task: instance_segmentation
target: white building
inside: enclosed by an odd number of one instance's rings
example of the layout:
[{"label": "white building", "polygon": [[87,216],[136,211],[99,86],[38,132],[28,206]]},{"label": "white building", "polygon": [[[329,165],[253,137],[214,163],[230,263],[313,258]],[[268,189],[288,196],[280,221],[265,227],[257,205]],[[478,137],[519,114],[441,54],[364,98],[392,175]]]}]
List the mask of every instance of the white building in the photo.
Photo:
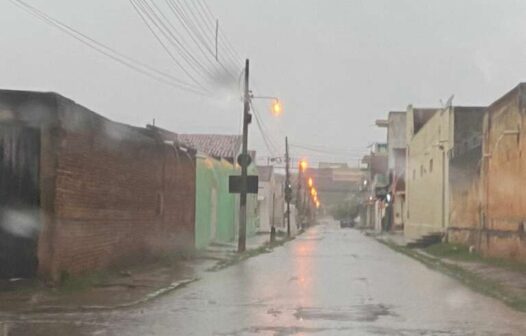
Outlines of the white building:
[{"label": "white building", "polygon": [[283,176],[275,174],[272,166],[258,166],[259,185],[258,196],[259,216],[260,218],[258,230],[260,232],[270,232],[272,226],[274,225],[276,229],[282,231],[286,230],[286,226],[284,218],[285,214],[284,185]]}]

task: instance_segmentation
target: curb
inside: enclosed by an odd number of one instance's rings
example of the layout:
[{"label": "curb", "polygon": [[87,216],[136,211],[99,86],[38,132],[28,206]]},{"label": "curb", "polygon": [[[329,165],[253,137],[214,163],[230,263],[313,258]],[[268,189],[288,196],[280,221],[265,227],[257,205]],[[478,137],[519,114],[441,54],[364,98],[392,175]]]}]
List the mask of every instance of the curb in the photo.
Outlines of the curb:
[{"label": "curb", "polygon": [[167,286],[161,288],[153,292],[147,294],[141,298],[133,301],[114,305],[97,305],[75,306],[44,306],[31,310],[26,311],[22,310],[15,313],[16,314],[28,314],[51,313],[66,313],[77,312],[98,311],[122,309],[129,308],[152,301],[168,293],[177,289],[182,288],[189,284],[199,280],[199,278],[193,278],[173,282]]},{"label": "curb", "polygon": [[268,242],[260,246],[255,248],[247,249],[245,252],[233,254],[231,257],[220,261],[210,268],[206,269],[207,272],[216,272],[246,260],[257,256],[261,254],[267,253],[271,253],[276,247],[282,246],[289,242],[294,240],[297,235],[289,238],[280,239],[273,243]]},{"label": "curb", "polygon": [[380,238],[374,238],[375,240],[396,252],[407,256],[421,263],[428,268],[437,271],[458,281],[465,286],[481,294],[498,300],[513,309],[520,312],[526,312],[526,302],[522,299],[518,298],[508,291],[506,287],[492,280],[480,276],[454,263],[442,258],[436,257],[418,249],[413,249],[401,246],[392,241],[384,240]]}]

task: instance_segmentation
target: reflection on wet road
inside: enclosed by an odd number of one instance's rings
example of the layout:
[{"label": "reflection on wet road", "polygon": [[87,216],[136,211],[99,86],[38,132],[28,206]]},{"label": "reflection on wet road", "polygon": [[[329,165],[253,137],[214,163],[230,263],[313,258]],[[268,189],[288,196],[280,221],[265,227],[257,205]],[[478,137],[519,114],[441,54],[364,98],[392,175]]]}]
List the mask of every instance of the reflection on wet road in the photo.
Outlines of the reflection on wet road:
[{"label": "reflection on wet road", "polygon": [[18,323],[11,323],[9,335],[222,335],[418,335],[526,335],[526,314],[515,312],[497,301],[477,294],[447,276],[428,269],[420,263],[395,252],[354,230],[339,228],[333,221],[310,229],[292,242],[268,254],[264,254],[220,271],[208,273],[201,280],[146,305],[132,309],[99,313],[43,314],[20,317]]}]

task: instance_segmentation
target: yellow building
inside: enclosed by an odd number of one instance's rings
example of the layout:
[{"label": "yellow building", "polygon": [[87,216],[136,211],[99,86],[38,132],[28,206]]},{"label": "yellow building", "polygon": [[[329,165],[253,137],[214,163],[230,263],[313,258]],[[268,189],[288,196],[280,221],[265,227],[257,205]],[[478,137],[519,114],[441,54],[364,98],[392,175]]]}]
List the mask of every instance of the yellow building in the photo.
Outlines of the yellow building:
[{"label": "yellow building", "polygon": [[450,204],[451,197],[450,193],[452,181],[458,180],[456,170],[451,168],[450,159],[457,149],[475,133],[481,134],[481,121],[485,111],[485,107],[465,107],[451,106],[440,109],[420,109],[409,106],[407,110],[407,148],[406,193],[407,211],[404,232],[407,237],[412,239],[435,233],[445,233],[449,225],[450,217],[450,208],[455,207]]}]

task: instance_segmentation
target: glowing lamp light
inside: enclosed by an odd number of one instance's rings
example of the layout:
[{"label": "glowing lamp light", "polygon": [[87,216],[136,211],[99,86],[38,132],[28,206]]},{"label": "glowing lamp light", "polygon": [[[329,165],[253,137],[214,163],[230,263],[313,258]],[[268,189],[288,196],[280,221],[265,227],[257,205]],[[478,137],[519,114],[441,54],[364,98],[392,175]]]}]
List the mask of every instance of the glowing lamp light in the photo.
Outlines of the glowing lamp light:
[{"label": "glowing lamp light", "polygon": [[307,161],[305,160],[301,160],[299,163],[300,168],[302,172],[303,172],[307,169],[308,165]]},{"label": "glowing lamp light", "polygon": [[273,101],[272,106],[272,112],[275,117],[276,115],[276,117],[281,115],[283,111],[283,108],[280,101],[276,99],[276,100]]},{"label": "glowing lamp light", "polygon": [[311,189],[313,186],[313,180],[314,179],[310,178],[308,180],[308,185]]}]

